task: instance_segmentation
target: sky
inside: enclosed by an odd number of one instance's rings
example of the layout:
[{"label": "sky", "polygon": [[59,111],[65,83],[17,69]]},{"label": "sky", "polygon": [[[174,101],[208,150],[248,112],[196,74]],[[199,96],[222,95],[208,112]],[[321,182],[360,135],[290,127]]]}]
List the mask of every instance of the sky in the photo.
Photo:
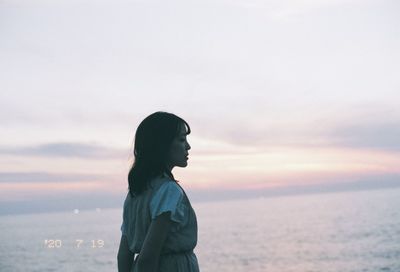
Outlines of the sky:
[{"label": "sky", "polygon": [[133,161],[132,151],[135,129],[146,116],[160,110],[174,113],[188,122],[193,132],[187,137],[191,146],[188,168],[174,168],[173,174],[189,192],[264,190],[307,186],[341,184],[384,184],[400,178],[400,50],[400,5],[398,1],[374,0],[297,0],[201,0],[142,1],[112,0],[2,0],[0,6],[0,203],[10,203],[61,199],[68,196],[71,201],[97,196],[97,200],[114,197],[121,199],[127,192],[127,173]]}]

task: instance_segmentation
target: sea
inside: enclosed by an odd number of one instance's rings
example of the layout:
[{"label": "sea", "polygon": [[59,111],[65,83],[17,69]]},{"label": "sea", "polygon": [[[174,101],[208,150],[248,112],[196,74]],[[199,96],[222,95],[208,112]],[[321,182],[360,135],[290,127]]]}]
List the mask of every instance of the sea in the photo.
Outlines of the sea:
[{"label": "sea", "polygon": [[[374,272],[382,271],[400,272],[400,188],[388,189],[289,196],[205,202],[191,202],[198,220],[198,244],[194,251],[199,261],[200,271],[205,272]],[[81,211],[76,210],[64,212],[0,216],[0,272],[86,271],[101,272],[117,271],[117,254],[121,235],[122,207],[117,209],[101,209]]]}]

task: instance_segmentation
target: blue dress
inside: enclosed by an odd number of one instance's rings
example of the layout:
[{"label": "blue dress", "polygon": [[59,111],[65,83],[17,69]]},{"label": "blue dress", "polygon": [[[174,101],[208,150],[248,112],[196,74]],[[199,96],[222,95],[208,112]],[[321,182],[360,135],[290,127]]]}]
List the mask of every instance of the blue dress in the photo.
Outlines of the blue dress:
[{"label": "blue dress", "polygon": [[[124,203],[123,214],[123,222],[121,226],[122,235],[126,235],[131,252],[135,254],[139,253],[142,246],[151,222],[157,216],[164,212],[171,211],[170,218],[172,221],[172,225],[161,251],[159,262],[159,272],[199,272],[198,259],[193,251],[197,243],[197,221],[195,213],[183,189],[173,180],[168,177],[159,177],[151,180],[149,189],[132,198],[128,192]],[[135,265],[137,258],[136,258],[131,271],[135,271]]]}]

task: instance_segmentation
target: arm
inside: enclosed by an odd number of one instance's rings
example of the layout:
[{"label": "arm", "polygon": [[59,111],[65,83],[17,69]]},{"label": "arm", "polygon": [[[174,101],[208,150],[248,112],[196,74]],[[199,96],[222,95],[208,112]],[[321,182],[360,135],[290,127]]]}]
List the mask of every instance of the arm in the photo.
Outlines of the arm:
[{"label": "arm", "polygon": [[118,263],[118,271],[121,272],[129,272],[131,269],[133,263],[134,257],[134,253],[132,253],[129,249],[127,238],[125,235],[122,235],[121,238],[119,249],[117,257]]},{"label": "arm", "polygon": [[166,239],[169,230],[171,226],[170,212],[164,212],[155,218],[151,223],[143,244],[142,248],[137,260],[137,264],[138,272],[157,272],[158,270],[159,259],[162,247]]}]

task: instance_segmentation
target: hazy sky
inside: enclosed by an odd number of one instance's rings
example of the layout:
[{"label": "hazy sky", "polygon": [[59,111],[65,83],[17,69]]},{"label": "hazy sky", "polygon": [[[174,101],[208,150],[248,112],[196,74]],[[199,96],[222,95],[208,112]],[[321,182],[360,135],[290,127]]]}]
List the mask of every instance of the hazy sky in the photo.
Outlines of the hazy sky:
[{"label": "hazy sky", "polygon": [[374,176],[383,180],[386,176],[400,173],[400,5],[398,1],[373,0],[369,1],[257,0],[146,1],[102,0],[2,0],[0,4],[0,198],[4,200],[26,199],[49,195],[56,196],[67,192],[88,194],[92,192],[125,193],[127,186],[126,174],[131,164],[131,151],[134,133],[140,121],[153,112],[160,110],[176,113],[190,124],[193,133],[187,138],[192,147],[188,168],[175,168],[173,172],[186,188],[257,188],[351,181]]}]

